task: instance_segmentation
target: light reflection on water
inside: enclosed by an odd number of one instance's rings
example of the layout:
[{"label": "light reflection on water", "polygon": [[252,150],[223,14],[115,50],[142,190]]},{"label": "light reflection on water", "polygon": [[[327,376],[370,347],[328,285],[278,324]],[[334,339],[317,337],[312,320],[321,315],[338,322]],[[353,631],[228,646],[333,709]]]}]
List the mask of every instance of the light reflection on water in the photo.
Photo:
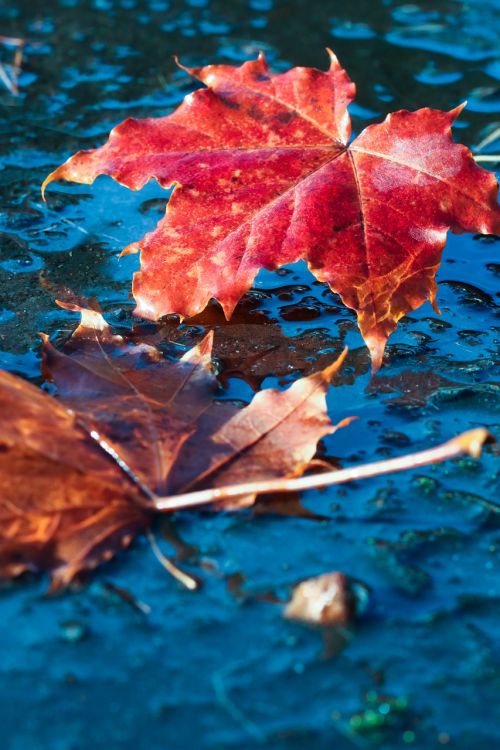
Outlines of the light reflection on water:
[{"label": "light reflection on water", "polygon": [[[216,567],[199,595],[180,591],[157,565],[143,542],[96,575],[89,589],[52,600],[42,599],[43,581],[16,584],[2,593],[0,626],[4,652],[0,673],[6,699],[0,709],[5,746],[10,750],[31,748],[211,748],[254,747],[257,733],[265,746],[286,750],[334,747],[432,748],[444,745],[465,750],[498,745],[498,727],[490,721],[498,687],[495,651],[499,591],[497,569],[498,517],[493,506],[499,483],[492,455],[478,465],[468,461],[326,493],[309,493],[304,503],[329,520],[196,514],[179,519],[176,531]],[[308,1],[138,0],[18,0],[0,8],[0,34],[27,37],[18,98],[0,90],[0,144],[2,203],[0,222],[0,366],[28,377],[37,377],[38,330],[61,336],[74,324],[71,315],[54,307],[53,295],[39,278],[98,299],[115,324],[130,325],[130,280],[137,258],[118,259],[120,249],[152,228],[164,210],[165,193],[152,184],[136,195],[101,177],[94,186],[54,186],[44,206],[38,188],[47,173],[75,150],[101,144],[111,127],[128,115],[157,116],[173,109],[193,84],[171,63],[174,52],[187,64],[243,60],[263,49],[277,71],[296,64],[326,66],[325,46],[332,46],[359,88],[352,114],[356,131],[394,109],[427,106],[449,109],[468,98],[457,137],[474,147],[498,129],[500,58],[498,43],[500,3],[492,0],[406,3],[366,0],[349,3]],[[325,442],[323,453],[346,462],[377,459],[436,442],[472,425],[498,423],[498,240],[467,235],[450,237],[439,276],[441,319],[426,305],[406,318],[390,342],[388,364],[370,385],[367,356],[351,313],[299,263],[276,273],[263,272],[229,325],[214,305],[194,323],[169,329],[180,351],[214,326],[222,397],[248,400],[256,387],[282,385],[329,362],[345,343],[351,351],[346,371],[329,398],[332,416],[360,415],[358,422]],[[373,593],[370,607],[345,650],[332,662],[321,661],[319,634],[281,620],[277,605],[235,599],[225,588],[231,574],[243,572],[248,592],[272,591],[284,597],[295,580],[337,568],[367,583]],[[146,621],[102,585],[109,578],[153,607]],[[0,62],[11,65],[13,48],[0,44]],[[370,724],[370,711],[388,717],[383,727]],[[498,154],[500,143],[493,135],[484,151]]]}]

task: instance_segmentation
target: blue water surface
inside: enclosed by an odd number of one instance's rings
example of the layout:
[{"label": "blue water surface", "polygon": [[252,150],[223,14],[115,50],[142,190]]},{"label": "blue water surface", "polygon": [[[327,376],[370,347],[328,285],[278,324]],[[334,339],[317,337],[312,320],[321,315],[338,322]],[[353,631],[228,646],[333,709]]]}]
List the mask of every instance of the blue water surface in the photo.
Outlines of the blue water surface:
[{"label": "blue water surface", "polygon": [[[286,750],[441,748],[484,750],[500,747],[499,551],[500,536],[498,459],[490,448],[479,463],[470,459],[306,495],[283,516],[277,506],[234,514],[184,513],[155,529],[162,548],[205,582],[195,594],[183,589],[159,566],[144,538],[96,573],[86,587],[48,598],[43,576],[4,584],[0,592],[1,750],[244,750],[259,747]],[[16,96],[0,80],[0,366],[39,383],[39,330],[60,341],[74,326],[74,316],[53,304],[66,288],[98,300],[115,326],[132,326],[130,280],[138,258],[119,258],[120,249],[153,228],[165,209],[165,192],[152,184],[135,194],[102,177],[92,186],[52,186],[45,206],[38,190],[45,175],[76,150],[101,145],[110,129],[127,116],[157,116],[173,110],[193,84],[172,62],[174,52],[188,65],[220,61],[237,63],[264,50],[275,71],[294,65],[327,66],[326,45],[333,48],[357,85],[359,98],[351,110],[356,131],[395,109],[429,106],[448,110],[468,99],[455,136],[481,154],[500,154],[500,0],[440,0],[403,3],[396,0],[78,0],[3,0],[0,6],[0,36],[26,38]],[[359,420],[322,443],[322,456],[348,465],[422,449],[480,424],[498,433],[498,307],[498,237],[450,236],[438,276],[440,318],[428,303],[404,319],[390,341],[382,373],[371,382],[368,357],[352,313],[301,264],[261,275],[228,324],[215,303],[196,321],[164,323],[180,353],[213,327],[221,398],[248,401],[258,387],[282,386],[331,362],[346,343],[350,349],[346,369],[328,396],[333,420],[356,414]],[[341,634],[336,654],[326,655],[321,632],[282,619],[282,606],[299,580],[336,569],[362,582],[370,594],[367,610]],[[11,75],[17,45],[0,40],[0,62]],[[121,587],[150,608],[148,615],[131,606],[116,589]]]}]

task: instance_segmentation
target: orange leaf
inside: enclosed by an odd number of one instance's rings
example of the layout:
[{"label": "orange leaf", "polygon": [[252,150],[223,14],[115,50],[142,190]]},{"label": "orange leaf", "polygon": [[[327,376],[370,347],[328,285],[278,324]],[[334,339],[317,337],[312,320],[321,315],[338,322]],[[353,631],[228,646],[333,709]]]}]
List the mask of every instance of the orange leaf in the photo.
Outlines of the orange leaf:
[{"label": "orange leaf", "polygon": [[[82,322],[61,352],[43,338],[43,372],[57,387],[58,398],[54,398],[23,380],[0,371],[0,576],[15,576],[26,570],[46,569],[52,573],[52,591],[69,583],[81,570],[93,568],[110,558],[138,532],[149,527],[154,511],[171,512],[210,503],[220,511],[251,505],[258,494],[289,491],[333,484],[440,461],[465,452],[477,456],[488,437],[486,430],[476,429],[437,447],[415,454],[363,466],[301,477],[311,466],[319,439],[350,422],[344,419],[336,428],[327,417],[325,396],[329,382],[343,363],[345,351],[330,368],[298,380],[284,392],[271,389],[259,392],[245,409],[214,400],[215,380],[210,370],[211,334],[176,362],[165,360],[153,346],[130,344],[125,338],[113,334],[99,312],[81,309]],[[197,584],[161,558],[166,567],[191,588]]]},{"label": "orange leaf", "polygon": [[[153,346],[129,345],[122,337],[113,334],[99,313],[82,309],[82,321],[63,351],[56,350],[44,336],[43,373],[57,388],[57,399],[9,373],[0,372],[0,575],[14,576],[28,569],[44,568],[52,572],[54,589],[69,582],[82,569],[91,568],[108,559],[138,531],[149,526],[157,495],[174,494],[198,487],[219,487],[251,476],[264,481],[302,473],[314,455],[319,438],[335,430],[326,414],[325,394],[330,380],[345,356],[324,371],[298,381],[286,391],[264,390],[245,409],[214,401],[215,380],[210,370],[211,334],[176,362],[165,360]],[[254,501],[254,495],[218,504],[222,510]]]}]

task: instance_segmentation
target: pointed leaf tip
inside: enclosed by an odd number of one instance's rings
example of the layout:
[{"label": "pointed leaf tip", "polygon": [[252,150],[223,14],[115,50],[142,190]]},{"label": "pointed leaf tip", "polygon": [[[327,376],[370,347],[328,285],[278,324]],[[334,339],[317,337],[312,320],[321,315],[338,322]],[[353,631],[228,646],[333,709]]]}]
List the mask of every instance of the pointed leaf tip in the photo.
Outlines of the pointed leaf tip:
[{"label": "pointed leaf tip", "polygon": [[99,332],[108,336],[117,340],[121,340],[120,336],[113,336],[110,327],[100,312],[86,307],[83,307],[75,303],[55,300],[56,304],[63,309],[80,314],[80,323],[72,334],[72,338],[77,338],[80,336],[86,337],[89,332]]},{"label": "pointed leaf tip", "polygon": [[347,356],[348,352],[348,348],[346,346],[336,360],[322,371],[322,375],[326,383],[330,383],[334,377],[339,371],[343,365]]},{"label": "pointed leaf tip", "polygon": [[46,203],[46,198],[45,194],[46,188],[50,182],[50,175],[46,177],[41,186],[41,196],[44,203]]},{"label": "pointed leaf tip", "polygon": [[371,356],[371,373],[373,377],[380,369],[382,367],[386,344],[388,338],[374,335],[362,334]]},{"label": "pointed leaf tip", "polygon": [[465,108],[466,108],[467,104],[467,100],[465,100],[454,108],[450,110],[449,109],[449,113],[452,117],[453,121],[457,119]]},{"label": "pointed leaf tip", "polygon": [[214,336],[214,331],[209,331],[199,343],[192,348],[185,352],[180,361],[187,363],[188,362],[198,361],[208,367],[210,367]]},{"label": "pointed leaf tip", "polygon": [[327,47],[326,46],[326,51],[328,55],[330,62],[330,70],[333,70],[341,66],[338,59],[336,55],[331,48]]},{"label": "pointed leaf tip", "polygon": [[41,196],[44,203],[47,203],[46,196],[46,190],[49,185],[54,181],[58,180],[61,173],[62,167],[65,165],[61,165],[61,166],[51,172],[45,179],[42,183],[41,188]]}]

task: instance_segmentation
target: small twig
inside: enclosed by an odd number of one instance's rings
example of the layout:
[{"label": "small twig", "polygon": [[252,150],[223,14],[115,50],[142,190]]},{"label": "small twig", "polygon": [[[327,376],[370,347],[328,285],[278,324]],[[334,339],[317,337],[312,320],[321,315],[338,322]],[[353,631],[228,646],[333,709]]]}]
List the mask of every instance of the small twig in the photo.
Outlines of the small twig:
[{"label": "small twig", "polygon": [[75,229],[86,235],[89,235],[89,232],[83,227],[77,224],[71,220],[65,217],[61,217],[61,221],[71,226]]},{"label": "small twig", "polygon": [[14,83],[9,76],[6,69],[4,65],[0,61],[0,79],[4,84],[9,91],[14,96],[18,94],[18,90]]},{"label": "small twig", "polygon": [[6,66],[0,62],[0,79],[12,95],[16,97],[19,93],[18,84],[19,75],[20,75],[26,41],[21,38],[6,37],[0,35],[0,44],[17,47],[16,48],[13,65],[8,67],[11,69],[11,75],[9,76]]},{"label": "small twig", "polygon": [[493,131],[486,135],[484,139],[478,144],[476,148],[477,152],[481,152],[484,148],[500,138],[500,127],[496,127]]},{"label": "small twig", "polygon": [[24,51],[24,44],[18,47],[15,54],[12,69],[12,81],[15,88],[17,95],[19,92],[18,83],[23,61]]},{"label": "small twig", "polygon": [[151,531],[148,530],[146,534],[154,555],[163,567],[177,580],[189,590],[195,590],[200,586],[196,579],[175,566],[173,562],[163,554],[158,545],[154,536]]},{"label": "small twig", "polygon": [[175,511],[213,503],[248,495],[254,495],[281,492],[291,492],[324,487],[377,476],[384,474],[417,468],[428,464],[440,462],[468,453],[474,457],[479,457],[483,444],[492,439],[486,428],[478,428],[461,434],[449,441],[433,448],[395,458],[329,472],[297,478],[283,478],[252,482],[180,494],[176,496],[154,499],[154,507],[161,511]]},{"label": "small twig", "polygon": [[493,163],[500,162],[500,154],[483,154],[485,155],[477,154],[472,155],[474,156],[475,161],[480,162],[491,162]]},{"label": "small twig", "polygon": [[105,581],[103,585],[105,589],[115,594],[128,604],[133,608],[145,615],[149,615],[151,612],[151,607],[147,604],[135,598],[128,590],[109,581]]},{"label": "small twig", "polygon": [[26,45],[27,41],[22,38],[8,37],[0,34],[0,44],[3,44],[13,46],[21,47]]},{"label": "small twig", "polygon": [[225,677],[233,670],[236,665],[231,664],[219,670],[212,675],[212,682],[217,702],[233,719],[238,724],[255,740],[261,744],[265,738],[260,728],[254,722],[247,718],[243,712],[239,708],[231,699],[228,694],[225,684]]},{"label": "small twig", "polygon": [[[71,220],[65,217],[61,217],[60,221],[65,223],[71,226],[78,231],[86,235],[90,235],[90,233],[83,227],[77,224]],[[107,234],[102,233],[101,236],[105,238],[109,239],[115,242],[119,243],[118,238]]]}]

